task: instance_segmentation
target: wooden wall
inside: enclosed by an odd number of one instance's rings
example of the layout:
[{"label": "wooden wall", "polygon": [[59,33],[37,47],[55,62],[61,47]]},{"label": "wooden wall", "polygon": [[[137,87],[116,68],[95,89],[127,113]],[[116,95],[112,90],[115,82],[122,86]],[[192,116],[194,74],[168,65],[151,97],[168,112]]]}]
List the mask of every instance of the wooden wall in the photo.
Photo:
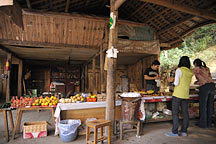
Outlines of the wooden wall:
[{"label": "wooden wall", "polygon": [[87,17],[68,15],[41,13],[34,13],[23,11],[23,20],[24,30],[23,30],[14,24],[12,22],[7,16],[1,13],[0,16],[0,39],[5,40],[12,40],[26,42],[54,43],[59,44],[70,44],[82,46],[99,46],[102,42],[105,27],[106,23],[105,20],[99,20],[92,17]]},{"label": "wooden wall", "polygon": [[[129,82],[129,84],[134,84],[138,90],[141,90],[145,88],[144,71],[145,73],[146,68],[150,67],[153,61],[159,58],[158,55],[152,55],[145,57],[137,62],[137,63],[130,65],[119,65],[117,66],[116,77],[116,88],[118,85],[122,85],[121,78],[121,76],[125,75],[128,76]],[[91,67],[88,71],[88,92],[92,92],[93,90],[93,75]],[[97,68],[96,71],[96,88],[98,93],[100,93],[100,81],[99,68]],[[104,83],[106,89],[107,76],[106,78],[106,70],[104,73]]]}]

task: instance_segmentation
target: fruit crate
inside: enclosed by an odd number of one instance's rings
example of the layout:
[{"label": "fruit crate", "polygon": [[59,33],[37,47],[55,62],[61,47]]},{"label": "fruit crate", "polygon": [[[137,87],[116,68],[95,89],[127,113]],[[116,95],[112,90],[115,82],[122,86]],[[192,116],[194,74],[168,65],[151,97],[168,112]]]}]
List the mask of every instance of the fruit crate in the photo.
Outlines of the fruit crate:
[{"label": "fruit crate", "polygon": [[96,102],[97,100],[97,98],[87,98],[87,102]]},{"label": "fruit crate", "polygon": [[46,121],[38,121],[36,122],[25,122],[23,126],[23,137],[24,139],[37,138],[43,137],[47,136],[47,124],[51,125]]}]

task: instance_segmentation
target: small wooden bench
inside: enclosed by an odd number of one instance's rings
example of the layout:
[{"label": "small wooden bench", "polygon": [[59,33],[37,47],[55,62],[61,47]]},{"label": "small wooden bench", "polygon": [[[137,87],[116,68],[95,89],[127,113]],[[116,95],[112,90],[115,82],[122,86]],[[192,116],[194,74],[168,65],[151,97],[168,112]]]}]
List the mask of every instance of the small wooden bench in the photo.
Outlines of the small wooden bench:
[{"label": "small wooden bench", "polygon": [[[96,143],[101,142],[101,144],[103,143],[103,141],[107,139],[108,140],[108,144],[111,144],[111,121],[109,120],[105,120],[99,119],[97,120],[91,121],[87,123],[86,128],[86,143],[89,144],[93,143],[94,144],[98,144]],[[89,141],[90,135],[90,128],[94,128],[94,141]],[[103,128],[106,126],[108,126],[108,137],[103,136]],[[98,134],[98,128],[100,128],[100,137],[99,139],[97,138]]]}]

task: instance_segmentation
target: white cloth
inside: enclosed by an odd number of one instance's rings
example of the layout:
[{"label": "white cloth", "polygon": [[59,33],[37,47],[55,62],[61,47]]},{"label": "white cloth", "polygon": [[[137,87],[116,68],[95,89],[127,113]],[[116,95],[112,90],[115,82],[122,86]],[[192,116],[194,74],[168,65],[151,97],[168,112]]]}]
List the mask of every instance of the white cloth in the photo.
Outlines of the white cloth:
[{"label": "white cloth", "polygon": [[141,97],[140,93],[136,92],[125,92],[119,96],[123,97]]},{"label": "white cloth", "polygon": [[145,120],[145,104],[144,106],[145,100],[143,99],[142,98],[140,106],[140,110],[142,114],[142,118],[141,116],[140,120],[143,121]]},{"label": "white cloth", "polygon": [[175,79],[174,84],[176,87],[179,83],[179,81],[182,75],[182,73],[180,69],[181,68],[178,68],[175,73]]},{"label": "white cloth", "polygon": [[[55,111],[54,117],[56,118],[55,123],[55,131],[54,136],[57,136],[59,134],[59,130],[57,126],[60,121],[60,114],[62,110],[66,110],[81,109],[86,109],[95,108],[106,107],[106,101],[102,101],[104,102],[93,102],[77,103],[58,103],[58,104]],[[122,101],[120,100],[118,101],[116,101],[116,106],[120,106],[122,103]]]}]

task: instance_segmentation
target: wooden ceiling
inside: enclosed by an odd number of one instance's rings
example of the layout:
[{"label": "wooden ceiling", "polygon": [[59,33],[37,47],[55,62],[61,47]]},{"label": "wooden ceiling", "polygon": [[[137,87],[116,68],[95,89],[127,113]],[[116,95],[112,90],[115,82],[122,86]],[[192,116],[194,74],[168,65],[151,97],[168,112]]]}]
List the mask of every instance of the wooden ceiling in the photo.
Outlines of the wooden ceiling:
[{"label": "wooden ceiling", "polygon": [[[108,32],[104,32],[107,27],[107,18],[109,18],[109,0],[30,0],[16,0],[21,7],[25,10],[23,14],[23,20],[25,32],[17,30],[16,26],[12,25],[10,21],[2,15],[0,15],[0,30],[3,30],[0,34],[0,43],[21,57],[26,58],[32,57],[32,59],[43,57],[44,60],[66,60],[73,59],[87,60],[98,51],[98,49]],[[178,46],[183,42],[185,37],[191,34],[193,31],[202,26],[216,22],[216,0],[135,0],[127,0],[119,9],[119,19],[138,23],[142,25],[147,25],[153,29],[161,43],[165,43],[166,47],[161,46],[161,50]],[[36,10],[38,14],[32,13],[30,12]],[[34,42],[34,45],[31,44],[25,41]],[[25,50],[27,55],[21,55]],[[86,48],[91,49],[90,51],[85,51]],[[9,25],[9,28],[5,29],[3,28]],[[50,34],[53,37],[45,37]],[[9,35],[13,39],[8,40]],[[58,15],[51,15],[52,12]],[[79,30],[85,28],[87,29],[82,31]],[[91,18],[86,18],[87,14]],[[51,43],[48,47],[47,43]]]},{"label": "wooden ceiling", "polygon": [[[161,43],[170,43],[171,47],[175,47],[182,43],[184,38],[194,30],[204,25],[208,24],[215,23],[216,18],[213,20],[208,18],[197,16],[198,15],[202,15],[203,11],[212,15],[216,15],[216,0],[127,0],[119,9],[119,19],[127,20],[147,24],[157,32],[159,39]],[[35,9],[45,12],[50,11],[60,12],[75,13],[100,16],[101,17],[109,17],[109,0],[48,0],[18,0],[19,4],[24,8]],[[185,12],[169,8],[169,3],[175,4],[175,7],[185,7]],[[200,14],[192,15],[189,10],[193,10],[200,11]],[[167,4],[167,7],[163,6]],[[186,8],[189,8],[188,12]]]}]

